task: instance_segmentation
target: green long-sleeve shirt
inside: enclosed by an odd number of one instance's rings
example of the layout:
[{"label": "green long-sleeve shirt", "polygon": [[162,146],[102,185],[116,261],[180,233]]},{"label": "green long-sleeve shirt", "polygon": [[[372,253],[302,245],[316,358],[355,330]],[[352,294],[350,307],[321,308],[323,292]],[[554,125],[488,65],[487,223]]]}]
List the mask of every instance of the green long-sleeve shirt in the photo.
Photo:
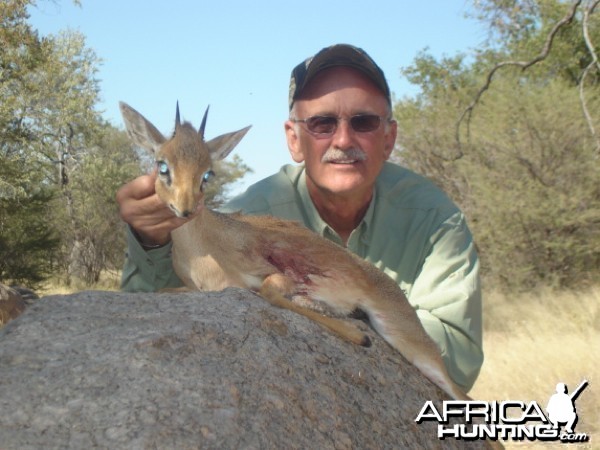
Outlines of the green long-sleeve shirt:
[{"label": "green long-sleeve shirt", "polygon": [[[375,194],[361,223],[351,234],[346,245],[348,249],[381,269],[398,283],[415,309],[425,329],[440,347],[450,374],[457,384],[468,390],[473,385],[483,361],[482,340],[481,294],[478,270],[479,264],[473,240],[462,213],[441,190],[428,180],[404,168],[387,162],[376,182]],[[255,184],[227,204],[223,211],[242,211],[247,214],[262,215],[267,214],[300,222],[323,237],[343,245],[341,238],[321,218],[311,200],[306,186],[304,166],[285,165],[278,173]],[[173,271],[170,254],[170,245],[152,251],[144,251],[129,231],[128,242],[128,254],[123,273],[122,289],[128,291],[152,291],[165,287],[181,286],[181,282]]]}]

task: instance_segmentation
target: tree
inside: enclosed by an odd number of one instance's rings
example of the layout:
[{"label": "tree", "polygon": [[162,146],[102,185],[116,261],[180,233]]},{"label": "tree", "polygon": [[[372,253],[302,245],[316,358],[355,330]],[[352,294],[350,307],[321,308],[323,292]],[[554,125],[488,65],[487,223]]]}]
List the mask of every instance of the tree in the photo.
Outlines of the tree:
[{"label": "tree", "polygon": [[[434,179],[460,204],[467,214],[480,249],[484,274],[488,281],[512,288],[530,287],[542,282],[569,286],[598,278],[600,264],[600,189],[597,182],[600,177],[595,138],[589,119],[595,122],[600,115],[600,100],[598,96],[598,69],[590,70],[584,80],[583,71],[595,60],[581,36],[584,15],[571,14],[579,2],[571,4],[550,0],[490,0],[478,2],[482,18],[490,20],[491,38],[487,45],[476,53],[472,63],[466,64],[462,55],[438,61],[423,52],[404,73],[421,86],[421,94],[414,99],[403,99],[396,104],[395,113],[400,125],[398,149],[403,162]],[[592,40],[600,40],[600,30],[596,25],[598,19],[587,16],[587,26]],[[587,114],[582,114],[581,87],[584,82],[586,90],[585,99]],[[469,111],[468,127],[456,128]],[[521,64],[503,64],[507,61],[525,62]],[[552,46],[547,45],[552,34]]]},{"label": "tree", "polygon": [[[29,179],[12,177],[11,182],[15,192],[11,195],[0,195],[0,280],[10,280],[20,283],[28,283],[34,288],[49,275],[52,269],[53,257],[58,247],[59,240],[54,228],[49,224],[47,219],[51,211],[50,206],[53,194],[50,190],[41,188],[30,188]],[[0,162],[0,176],[7,172],[24,173],[23,168],[19,166],[19,161],[10,161],[6,160]]]},{"label": "tree", "polygon": [[10,279],[23,282],[38,283],[49,273],[51,256],[57,247],[58,243],[53,227],[47,223],[47,204],[53,195],[52,189],[44,181],[42,164],[38,160],[30,158],[27,147],[35,138],[23,113],[24,99],[31,95],[37,95],[39,87],[31,82],[29,75],[38,70],[46,61],[49,49],[48,42],[42,38],[28,25],[26,7],[29,2],[21,0],[8,0],[0,3],[0,212],[0,279]]},{"label": "tree", "polygon": [[[26,271],[19,269],[14,254],[22,255],[30,264],[31,277],[19,277],[33,283],[41,280],[48,270],[50,260],[55,268],[71,269],[85,267],[86,271],[76,270],[86,281],[95,278],[98,268],[97,245],[93,245],[90,236],[104,236],[91,232],[89,214],[93,206],[89,199],[73,190],[84,187],[105,201],[107,196],[101,197],[99,187],[81,186],[81,180],[102,172],[94,167],[95,158],[110,132],[117,132],[104,124],[95,108],[98,100],[99,87],[95,75],[100,61],[92,50],[86,47],[84,37],[78,32],[64,32],[56,36],[41,37],[28,25],[26,7],[36,3],[22,0],[11,0],[0,5],[1,19],[0,38],[3,45],[0,55],[0,164],[1,169],[0,192],[0,210],[1,216],[0,237],[3,243],[5,269],[0,276],[10,278]],[[116,182],[124,182],[124,177],[118,172],[104,173],[110,178],[100,181],[97,176],[98,186],[112,185]],[[115,211],[104,218],[110,223],[119,222]],[[53,208],[40,206],[40,198],[50,202]],[[83,254],[93,254],[95,258],[82,258]],[[104,162],[113,163],[116,159],[104,158]],[[34,227],[39,223],[45,223],[44,227]],[[33,257],[43,253],[43,259]],[[110,198],[114,204],[114,192]]]},{"label": "tree", "polygon": [[[38,284],[52,271],[66,274],[67,281],[74,277],[88,284],[98,281],[101,271],[121,268],[124,245],[123,230],[114,197],[118,187],[141,173],[140,160],[123,132],[107,124],[96,109],[99,93],[99,85],[96,75],[101,62],[93,50],[87,47],[83,34],[71,31],[42,37],[28,24],[27,7],[36,5],[35,0],[8,0],[0,2],[0,278]],[[207,189],[207,201],[213,207],[222,204],[227,194],[227,187],[249,170],[238,157],[231,161],[219,163],[214,169],[219,175]]]},{"label": "tree", "polygon": [[209,208],[216,209],[220,207],[227,201],[230,187],[236,182],[252,171],[243,161],[239,155],[234,155],[227,160],[215,161],[213,170],[216,175],[208,184],[205,190],[205,203]]},{"label": "tree", "polygon": [[62,258],[63,268],[65,272],[89,285],[99,281],[101,273],[106,270],[118,271],[122,265],[125,245],[123,224],[121,223],[115,198],[115,193],[120,186],[138,175],[140,171],[138,158],[125,132],[116,129],[108,124],[104,124],[92,141],[88,142],[87,151],[83,154],[72,175],[69,188],[72,196],[73,209],[70,213],[66,210],[56,209],[63,212],[63,216],[58,218],[70,232],[63,234],[63,246],[65,253]]}]

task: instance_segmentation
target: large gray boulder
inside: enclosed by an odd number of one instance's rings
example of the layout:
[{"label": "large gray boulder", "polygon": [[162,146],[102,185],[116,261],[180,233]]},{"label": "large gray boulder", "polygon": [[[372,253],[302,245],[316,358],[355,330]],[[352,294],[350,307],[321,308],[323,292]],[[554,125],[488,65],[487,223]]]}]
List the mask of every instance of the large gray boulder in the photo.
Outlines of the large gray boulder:
[{"label": "large gray boulder", "polygon": [[444,395],[362,322],[358,322],[374,343],[370,348],[355,346],[339,339],[305,318],[284,310],[276,309],[252,293],[238,289],[228,289],[222,292],[174,294],[132,294],[108,292],[82,292],[74,295],[43,297],[0,331],[0,446],[3,450],[39,448],[182,449],[194,448],[305,449],[465,448],[465,441],[437,440],[437,427],[432,423],[415,424],[414,420],[426,400],[440,399]]}]

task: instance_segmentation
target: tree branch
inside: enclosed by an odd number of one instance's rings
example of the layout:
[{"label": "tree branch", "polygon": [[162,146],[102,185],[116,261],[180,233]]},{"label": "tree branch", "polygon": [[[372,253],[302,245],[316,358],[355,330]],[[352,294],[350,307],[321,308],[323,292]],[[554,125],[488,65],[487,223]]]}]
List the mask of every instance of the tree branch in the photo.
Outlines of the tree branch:
[{"label": "tree branch", "polygon": [[488,90],[491,85],[493,78],[497,71],[507,66],[513,66],[520,67],[523,71],[536,64],[546,59],[551,50],[554,38],[560,29],[572,21],[582,0],[575,0],[567,14],[558,22],[557,22],[548,35],[544,45],[540,53],[532,59],[528,61],[515,61],[513,60],[501,62],[494,66],[488,74],[485,83],[476,94],[474,99],[462,113],[456,125],[456,140],[460,149],[460,128],[464,120],[467,119],[467,129],[468,131],[472,112],[479,102],[484,93]]},{"label": "tree branch", "polygon": [[589,65],[585,68],[579,83],[579,95],[584,115],[592,136],[596,142],[596,151],[600,153],[600,139],[597,135],[591,115],[587,107],[587,103],[585,97],[585,80],[591,69],[595,66],[600,70],[600,65],[597,54],[590,37],[588,27],[589,16],[600,2],[600,0],[596,0],[584,10],[583,21],[582,23],[584,39],[589,52],[592,57],[592,60]]}]

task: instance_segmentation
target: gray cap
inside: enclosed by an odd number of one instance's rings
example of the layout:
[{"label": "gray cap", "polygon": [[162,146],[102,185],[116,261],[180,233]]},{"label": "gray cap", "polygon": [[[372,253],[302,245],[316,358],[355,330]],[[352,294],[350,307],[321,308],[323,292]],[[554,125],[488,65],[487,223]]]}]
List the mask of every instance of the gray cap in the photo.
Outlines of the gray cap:
[{"label": "gray cap", "polygon": [[308,58],[293,69],[291,76],[289,90],[289,108],[291,109],[295,100],[299,98],[306,87],[313,78],[321,71],[328,68],[339,66],[345,66],[354,68],[362,72],[383,92],[391,108],[391,99],[390,90],[383,71],[365,51],[361,49],[348,44],[338,44],[324,48],[312,57]]}]

